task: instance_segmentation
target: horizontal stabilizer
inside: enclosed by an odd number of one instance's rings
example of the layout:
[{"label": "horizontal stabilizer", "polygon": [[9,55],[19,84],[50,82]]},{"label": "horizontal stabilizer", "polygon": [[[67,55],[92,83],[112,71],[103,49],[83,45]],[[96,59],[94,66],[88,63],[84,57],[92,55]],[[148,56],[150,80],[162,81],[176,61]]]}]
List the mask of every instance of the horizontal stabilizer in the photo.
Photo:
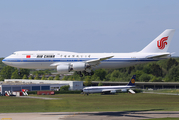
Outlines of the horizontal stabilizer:
[{"label": "horizontal stabilizer", "polygon": [[165,53],[167,54],[163,54],[153,55],[148,56],[145,58],[156,58],[169,57],[170,55],[170,53]]}]

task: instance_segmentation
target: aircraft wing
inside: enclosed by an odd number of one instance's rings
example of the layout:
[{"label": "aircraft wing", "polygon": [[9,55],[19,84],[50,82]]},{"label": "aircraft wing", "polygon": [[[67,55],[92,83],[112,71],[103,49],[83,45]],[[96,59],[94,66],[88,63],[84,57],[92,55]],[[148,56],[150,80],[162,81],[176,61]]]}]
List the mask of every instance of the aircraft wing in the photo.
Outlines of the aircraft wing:
[{"label": "aircraft wing", "polygon": [[107,56],[109,57],[98,58],[100,59],[95,59],[87,61],[85,62],[92,66],[95,66],[101,63],[99,62],[101,61],[112,58],[113,57],[115,56]]},{"label": "aircraft wing", "polygon": [[63,64],[69,65],[69,63],[65,63],[57,62],[58,63],[54,63],[49,66],[57,66]]},{"label": "aircraft wing", "polygon": [[120,91],[120,89],[105,89],[101,91],[104,93],[117,93],[115,92]]},{"label": "aircraft wing", "polygon": [[[103,57],[103,58],[88,60],[90,61],[84,61],[87,63],[92,66],[95,66],[101,63],[99,62],[113,57],[115,56],[109,56],[107,57]],[[57,62],[59,63],[54,63],[49,66],[56,66],[62,64],[68,64],[70,63],[65,63]]]}]

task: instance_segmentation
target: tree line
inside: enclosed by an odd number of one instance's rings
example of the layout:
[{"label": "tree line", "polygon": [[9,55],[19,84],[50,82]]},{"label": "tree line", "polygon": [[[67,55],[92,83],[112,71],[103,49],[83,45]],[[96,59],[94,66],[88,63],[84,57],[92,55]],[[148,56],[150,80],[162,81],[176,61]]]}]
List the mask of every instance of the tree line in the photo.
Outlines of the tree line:
[{"label": "tree line", "polygon": [[[86,76],[80,77],[75,71],[73,75],[63,77],[62,80],[74,80],[85,81],[85,84],[90,84],[91,81],[129,81],[134,74],[136,75],[136,81],[145,82],[179,82],[179,58],[172,58],[168,59],[162,60],[155,62],[153,62],[142,64],[137,65],[124,68],[114,69],[98,69],[94,71],[94,75],[92,76]],[[0,80],[9,79],[29,79],[56,80],[60,80],[60,76],[59,75],[53,76],[51,75],[51,71],[49,70],[43,70],[37,71],[26,69],[20,69],[21,73],[22,74],[18,75],[18,70],[19,69],[4,65],[1,61],[0,66]],[[32,75],[29,74],[31,73]]]}]

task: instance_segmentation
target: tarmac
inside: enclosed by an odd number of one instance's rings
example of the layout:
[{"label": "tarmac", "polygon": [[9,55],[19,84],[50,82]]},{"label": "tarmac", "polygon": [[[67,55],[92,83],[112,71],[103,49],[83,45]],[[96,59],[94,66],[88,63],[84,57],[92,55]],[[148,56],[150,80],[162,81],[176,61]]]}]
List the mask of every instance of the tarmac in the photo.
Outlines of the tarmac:
[{"label": "tarmac", "polygon": [[33,113],[0,113],[0,120],[138,120],[142,119],[161,118],[166,118],[168,117],[179,118],[179,111],[128,111],[124,112],[57,112]]}]

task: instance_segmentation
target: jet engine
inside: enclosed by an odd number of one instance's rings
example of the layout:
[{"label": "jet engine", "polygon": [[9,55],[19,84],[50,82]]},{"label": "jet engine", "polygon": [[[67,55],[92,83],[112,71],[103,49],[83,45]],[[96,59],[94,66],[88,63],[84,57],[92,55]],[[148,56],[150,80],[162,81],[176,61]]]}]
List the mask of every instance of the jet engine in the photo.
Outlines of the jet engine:
[{"label": "jet engine", "polygon": [[57,72],[62,73],[67,73],[73,70],[74,71],[85,71],[87,67],[88,68],[91,67],[87,64],[82,62],[74,62],[76,63],[66,64],[61,64],[57,66]]},{"label": "jet engine", "polygon": [[74,71],[84,71],[86,68],[86,63],[80,62],[75,62],[77,63],[72,63],[71,66]]},{"label": "jet engine", "polygon": [[57,72],[62,73],[66,73],[70,72],[70,65],[66,64],[63,65],[63,64],[59,65],[57,67]]}]

